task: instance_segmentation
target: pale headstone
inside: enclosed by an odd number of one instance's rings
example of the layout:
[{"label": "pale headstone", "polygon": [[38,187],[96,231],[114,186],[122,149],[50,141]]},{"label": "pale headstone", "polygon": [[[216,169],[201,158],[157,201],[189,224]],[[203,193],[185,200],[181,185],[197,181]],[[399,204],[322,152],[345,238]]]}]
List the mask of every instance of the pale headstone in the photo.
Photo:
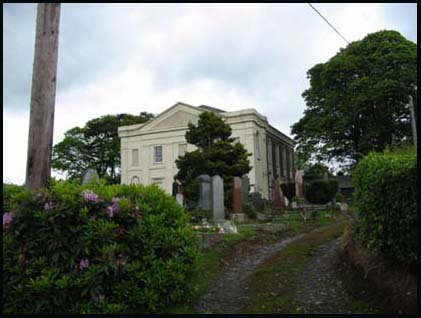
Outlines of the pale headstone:
[{"label": "pale headstone", "polygon": [[183,207],[183,195],[181,193],[177,193],[175,197],[178,204]]},{"label": "pale headstone", "polygon": [[304,170],[297,170],[295,176],[295,177],[296,197],[302,197],[304,196],[304,192],[303,189],[304,189],[303,182]]},{"label": "pale headstone", "polygon": [[250,184],[249,178],[245,173],[242,177],[242,194],[243,192],[242,198],[243,204],[246,204],[248,201],[249,192]]},{"label": "pale headstone", "polygon": [[242,210],[243,205],[243,201],[242,197],[243,193],[242,188],[242,180],[241,178],[237,176],[233,178],[233,213],[241,213],[243,209]]},{"label": "pale headstone", "polygon": [[202,209],[206,210],[210,210],[211,208],[211,182],[210,184],[211,179],[209,175],[201,175],[198,177],[199,183],[199,207]]},{"label": "pale headstone", "polygon": [[347,203],[341,203],[340,206],[340,210],[341,212],[345,212],[348,211],[349,207]]},{"label": "pale headstone", "polygon": [[99,180],[99,176],[96,170],[92,168],[88,168],[83,175],[82,178],[81,184],[84,185],[85,185],[92,182],[98,182]]},{"label": "pale headstone", "polygon": [[212,196],[211,201],[213,220],[216,221],[220,221],[225,219],[224,206],[224,194],[223,179],[218,175],[216,175],[212,177],[211,182],[211,190]]},{"label": "pale headstone", "polygon": [[230,216],[230,220],[234,222],[245,222],[245,214],[243,213],[231,213]]},{"label": "pale headstone", "polygon": [[237,234],[238,232],[236,225],[231,221],[224,221],[217,224],[217,225],[221,230],[222,233],[232,233]]}]

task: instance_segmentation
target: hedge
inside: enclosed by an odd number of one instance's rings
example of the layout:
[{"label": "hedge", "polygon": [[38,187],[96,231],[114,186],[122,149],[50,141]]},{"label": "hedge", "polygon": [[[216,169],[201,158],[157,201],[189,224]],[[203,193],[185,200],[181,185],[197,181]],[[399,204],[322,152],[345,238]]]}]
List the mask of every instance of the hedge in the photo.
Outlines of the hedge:
[{"label": "hedge", "polygon": [[13,202],[15,196],[16,196],[25,191],[25,190],[24,186],[17,185],[13,184],[3,183],[3,209],[3,213],[9,211],[14,207],[11,206],[11,202]]},{"label": "hedge", "polygon": [[114,185],[93,185],[81,186],[75,183],[60,182],[53,185],[51,189],[32,193],[25,191],[16,197],[16,209],[3,214],[3,301],[5,313],[145,313],[158,312],[169,305],[185,298],[191,292],[190,279],[196,271],[196,260],[198,254],[196,236],[187,223],[189,216],[175,201],[156,186]]},{"label": "hedge", "polygon": [[311,181],[304,181],[304,193],[305,197],[310,203],[317,204],[325,204],[333,200],[333,199],[337,193],[338,189],[338,183],[336,179],[318,179]]},{"label": "hedge", "polygon": [[416,249],[417,234],[416,219],[416,187],[417,165],[416,154],[414,150],[408,150],[393,153],[389,151],[382,153],[372,153],[362,159],[353,172],[352,177],[355,187],[355,200],[359,210],[359,231],[361,239],[366,246],[384,256],[406,263],[414,262],[417,258]]}]

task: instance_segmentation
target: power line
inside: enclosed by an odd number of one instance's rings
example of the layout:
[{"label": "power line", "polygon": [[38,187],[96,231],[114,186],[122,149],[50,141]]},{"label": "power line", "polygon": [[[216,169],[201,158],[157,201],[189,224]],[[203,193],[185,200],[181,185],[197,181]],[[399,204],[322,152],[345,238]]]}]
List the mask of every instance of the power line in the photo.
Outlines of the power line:
[{"label": "power line", "polygon": [[307,4],[320,16],[320,17],[324,19],[335,32],[348,44],[350,44],[349,43],[343,35],[328,21],[314,6],[310,3]]}]

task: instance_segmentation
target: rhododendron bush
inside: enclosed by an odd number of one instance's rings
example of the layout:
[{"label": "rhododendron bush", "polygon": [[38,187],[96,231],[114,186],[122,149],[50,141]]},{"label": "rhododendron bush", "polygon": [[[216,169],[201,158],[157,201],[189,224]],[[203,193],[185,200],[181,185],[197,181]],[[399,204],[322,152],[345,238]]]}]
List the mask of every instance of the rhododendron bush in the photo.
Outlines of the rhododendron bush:
[{"label": "rhododendron bush", "polygon": [[190,290],[189,282],[196,267],[197,247],[196,236],[187,223],[189,216],[171,197],[155,186],[116,185],[110,186],[90,184],[86,186],[68,182],[53,183],[50,190],[45,189],[34,193],[24,191],[15,197],[14,209],[3,214],[3,293],[4,313],[127,313],[158,312],[170,304],[181,300],[187,296]]}]

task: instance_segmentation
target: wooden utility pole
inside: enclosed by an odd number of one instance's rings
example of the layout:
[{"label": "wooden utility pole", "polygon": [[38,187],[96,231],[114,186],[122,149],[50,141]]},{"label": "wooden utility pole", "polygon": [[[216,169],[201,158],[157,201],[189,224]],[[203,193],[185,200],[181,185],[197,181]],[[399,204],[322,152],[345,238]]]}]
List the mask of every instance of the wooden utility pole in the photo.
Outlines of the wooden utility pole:
[{"label": "wooden utility pole", "polygon": [[26,180],[25,184],[27,189],[32,190],[38,189],[47,186],[51,176],[51,165],[53,134],[57,68],[60,10],[60,3],[39,3],[37,9],[35,48],[33,68],[30,110],[30,119],[28,145],[26,175]]}]

